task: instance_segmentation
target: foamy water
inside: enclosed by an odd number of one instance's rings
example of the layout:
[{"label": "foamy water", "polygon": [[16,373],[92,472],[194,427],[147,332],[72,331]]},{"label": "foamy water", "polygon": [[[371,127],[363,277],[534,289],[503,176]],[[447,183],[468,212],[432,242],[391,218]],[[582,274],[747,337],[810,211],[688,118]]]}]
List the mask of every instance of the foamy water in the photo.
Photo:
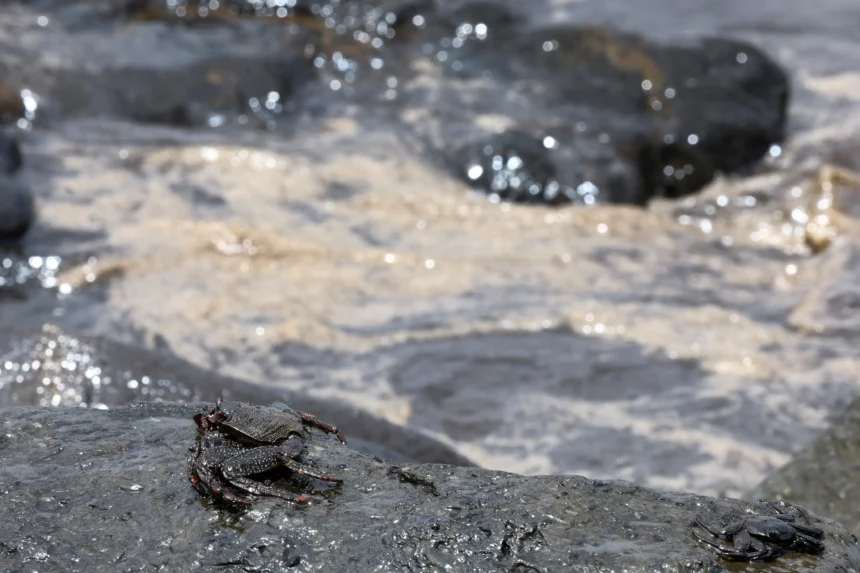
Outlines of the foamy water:
[{"label": "foamy water", "polygon": [[[662,37],[724,34],[754,41],[785,65],[793,77],[792,138],[757,176],[718,180],[695,199],[656,202],[646,211],[630,207],[546,208],[491,203],[430,165],[384,123],[369,125],[354,116],[327,117],[302,128],[299,134],[248,132],[238,135],[87,119],[60,121],[25,135],[26,179],[37,191],[42,223],[25,246],[25,257],[61,256],[63,263],[48,275],[50,294],[31,288],[26,299],[1,304],[3,324],[54,322],[72,330],[143,344],[158,336],[180,355],[200,365],[263,384],[346,400],[395,422],[422,428],[486,467],[525,473],[567,473],[627,479],[651,486],[739,496],[809,442],[860,390],[854,309],[843,300],[857,280],[852,256],[860,246],[851,212],[857,185],[849,176],[820,168],[832,160],[849,167],[860,119],[855,62],[860,61],[860,7],[853,2],[591,2],[559,2],[535,15],[536,21],[587,18]],[[37,278],[46,261],[29,259],[30,273]],[[830,246],[812,257],[809,245]]]}]

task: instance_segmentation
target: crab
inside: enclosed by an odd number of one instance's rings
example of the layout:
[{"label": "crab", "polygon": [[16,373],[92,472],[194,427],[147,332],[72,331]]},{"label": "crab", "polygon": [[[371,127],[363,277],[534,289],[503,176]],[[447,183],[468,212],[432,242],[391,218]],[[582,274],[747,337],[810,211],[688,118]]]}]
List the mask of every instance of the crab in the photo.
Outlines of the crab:
[{"label": "crab", "polygon": [[284,467],[296,474],[336,483],[343,483],[342,479],[321,473],[296,461],[304,448],[305,433],[304,424],[311,424],[337,436],[343,444],[345,441],[337,428],[321,422],[311,415],[292,411],[283,411],[241,403],[224,403],[220,398],[211,412],[195,414],[194,418],[199,430],[198,440],[190,449],[188,460],[188,478],[199,493],[246,506],[254,496],[273,496],[298,504],[308,503],[317,499],[308,496],[295,494],[274,486],[254,480],[250,476]]},{"label": "crab", "polygon": [[308,424],[335,435],[343,445],[347,442],[337,427],[323,422],[311,414],[290,409],[281,410],[240,402],[225,402],[220,396],[216,402],[215,408],[208,413],[199,413],[194,416],[195,421],[203,432],[215,428],[241,443],[252,446],[277,444],[293,437],[306,437],[304,425]]},{"label": "crab", "polygon": [[[781,512],[772,502],[760,500],[778,512],[774,515],[754,515],[735,521],[724,527],[717,527],[707,524],[697,517],[696,524],[709,533],[710,537],[706,536],[696,528],[691,532],[695,538],[713,548],[719,555],[729,559],[748,561],[768,561],[792,551],[819,554],[824,551],[824,530],[811,525],[807,516],[798,508],[794,508],[806,520],[806,525],[797,522],[798,515]],[[720,541],[731,541],[730,545]]]}]

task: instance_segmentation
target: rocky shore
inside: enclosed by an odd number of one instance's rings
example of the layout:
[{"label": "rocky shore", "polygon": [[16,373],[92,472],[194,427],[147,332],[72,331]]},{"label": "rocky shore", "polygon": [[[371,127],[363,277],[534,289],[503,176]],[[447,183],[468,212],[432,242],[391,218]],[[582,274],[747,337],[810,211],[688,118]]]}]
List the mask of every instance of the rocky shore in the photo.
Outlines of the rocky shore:
[{"label": "rocky shore", "polygon": [[860,467],[860,400],[857,400],[816,440],[799,453],[789,462],[746,495],[749,500],[765,497],[796,503],[839,521],[853,534],[860,535],[860,510],[854,501],[860,496],[860,483],[857,478]]},{"label": "rocky shore", "polygon": [[[770,511],[741,501],[655,491],[621,481],[590,480],[574,476],[522,476],[479,469],[440,465],[392,464],[358,453],[316,430],[307,446],[306,462],[339,474],[345,484],[321,494],[325,501],[300,508],[283,501],[261,500],[250,510],[238,513],[201,500],[188,481],[184,460],[196,432],[191,416],[212,404],[144,403],[103,411],[75,408],[4,408],[0,450],[5,461],[0,471],[0,518],[5,525],[0,542],[0,569],[12,571],[146,571],[150,570],[241,571],[449,571],[453,572],[528,571],[638,571],[710,572],[743,570],[719,558],[690,534],[697,517],[718,523],[753,512]],[[768,564],[768,571],[860,571],[860,546],[838,523],[809,513],[810,522],[825,531],[825,551],[821,556],[789,553]]]},{"label": "rocky shore", "polygon": [[[856,503],[857,281],[860,108],[855,101],[853,28],[834,34],[857,8],[836,9],[837,0],[788,8],[738,4],[717,14],[701,3],[708,25],[686,35],[619,25],[644,4],[475,1],[352,0],[273,2],[0,0],[0,505],[0,571],[295,570],[608,571],[860,571]],[[344,477],[345,484],[307,508],[266,499],[239,513],[201,499],[188,482],[185,460],[194,437],[193,413],[219,396],[262,404],[286,403],[337,424],[349,437],[348,447],[315,433],[303,457]],[[732,562],[695,537],[699,518],[718,527],[775,510],[760,497],[799,504],[794,523],[824,530],[824,555],[788,552],[765,565]],[[757,548],[725,533],[716,545],[749,558]],[[661,20],[685,22],[674,4]],[[605,8],[602,18],[576,17]],[[809,445],[847,407],[847,413]]]},{"label": "rocky shore", "polygon": [[[3,433],[0,443],[4,464],[0,471],[1,519],[9,525],[0,539],[0,568],[36,567],[40,571],[131,571],[155,568],[236,571],[326,570],[372,569],[398,571],[418,569],[460,571],[609,571],[621,567],[629,571],[727,571],[730,563],[691,536],[697,517],[718,527],[751,513],[771,515],[774,508],[759,503],[656,491],[626,482],[567,476],[525,476],[479,469],[434,439],[332,401],[278,392],[208,372],[172,356],[167,349],[148,351],[113,342],[77,336],[48,325],[37,331],[0,329],[0,403]],[[322,492],[324,503],[300,508],[284,501],[260,499],[247,511],[200,499],[187,480],[186,457],[196,432],[192,414],[210,409],[215,396],[258,403],[280,399],[338,425],[348,437],[348,447],[315,429],[305,451],[308,462],[346,479],[344,486]],[[771,571],[860,571],[860,550],[850,533],[835,522],[804,511],[811,524],[825,529],[825,553],[821,556],[787,553],[770,562]],[[781,478],[773,477],[754,494],[804,503],[817,477],[803,474],[802,500],[775,485]],[[810,506],[821,515],[844,515],[812,496]],[[833,484],[830,466],[824,466],[822,478]],[[53,408],[21,405],[47,403]]]}]

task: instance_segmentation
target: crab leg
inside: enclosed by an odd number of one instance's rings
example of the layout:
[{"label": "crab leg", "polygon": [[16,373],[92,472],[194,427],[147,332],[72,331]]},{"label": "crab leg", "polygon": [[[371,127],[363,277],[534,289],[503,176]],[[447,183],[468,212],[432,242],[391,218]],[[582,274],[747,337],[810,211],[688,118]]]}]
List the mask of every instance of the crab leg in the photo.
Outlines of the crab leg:
[{"label": "crab leg", "polygon": [[303,448],[303,443],[297,440],[289,440],[280,446],[271,448],[274,452],[280,465],[289,469],[295,473],[325,481],[339,483],[343,483],[342,479],[325,474],[320,473],[309,467],[296,462],[294,458]]},{"label": "crab leg", "polygon": [[308,504],[315,499],[302,495],[297,495],[275,487],[265,485],[248,478],[235,476],[228,477],[231,484],[247,491],[252,494],[276,497],[298,504]]},{"label": "crab leg", "polygon": [[788,507],[798,512],[799,516],[802,516],[806,522],[806,525],[795,523],[797,516],[789,513],[783,513],[777,505],[769,500],[763,499],[758,501],[767,505],[778,514],[773,516],[782,520],[792,522],[792,526],[799,532],[815,538],[824,539],[824,531],[818,527],[812,526],[809,518],[805,511],[795,505],[784,502],[779,503],[785,507]]},{"label": "crab leg", "polygon": [[[781,511],[779,507],[772,501],[765,499],[760,499],[759,502],[769,506],[774,511],[778,514],[775,516],[781,519],[786,519],[780,516],[790,516],[796,518],[797,516]],[[801,508],[789,503],[782,501],[779,503],[784,507],[790,508],[798,512],[799,515],[803,517],[807,524],[811,526],[811,522],[807,514]]]},{"label": "crab leg", "polygon": [[288,442],[283,446],[279,447],[269,446],[255,448],[243,451],[231,457],[221,469],[223,475],[227,482],[255,494],[275,496],[298,503],[306,503],[313,500],[305,496],[297,496],[286,491],[259,483],[246,477],[280,467],[286,467],[297,473],[328,481],[343,482],[338,478],[321,474],[303,466],[292,460],[292,456],[302,449],[301,442],[292,443]]},{"label": "crab leg", "polygon": [[824,551],[824,545],[822,540],[798,531],[796,534],[801,546],[805,548],[805,549],[814,553],[819,553]]},{"label": "crab leg", "polygon": [[308,467],[300,464],[291,459],[284,458],[282,461],[283,466],[300,475],[306,476],[325,481],[337,483],[343,483],[343,479],[328,475],[319,473]]},{"label": "crab leg", "polygon": [[800,533],[815,538],[820,539],[824,539],[824,532],[822,529],[812,526],[805,526],[801,524],[792,524],[799,534]]},{"label": "crab leg", "polygon": [[346,444],[346,441],[344,437],[337,427],[323,422],[313,415],[305,412],[297,411],[295,412],[301,417],[304,422],[312,425],[328,433],[335,434],[342,444]]},{"label": "crab leg", "polygon": [[691,534],[698,540],[714,548],[718,554],[724,557],[733,559],[753,561],[764,560],[773,556],[773,553],[760,543],[755,543],[753,547],[754,551],[742,550],[740,548],[724,545],[715,540],[706,538],[700,533],[694,529]]},{"label": "crab leg", "polygon": [[715,528],[703,522],[701,518],[697,516],[696,521],[698,525],[712,534],[719,537],[728,537],[733,535],[743,528],[743,521],[739,521],[723,528]]},{"label": "crab leg", "polygon": [[691,534],[699,541],[712,547],[721,555],[728,557],[732,557],[740,559],[746,557],[747,553],[726,545],[720,543],[712,539],[707,538],[697,530],[693,529]]}]

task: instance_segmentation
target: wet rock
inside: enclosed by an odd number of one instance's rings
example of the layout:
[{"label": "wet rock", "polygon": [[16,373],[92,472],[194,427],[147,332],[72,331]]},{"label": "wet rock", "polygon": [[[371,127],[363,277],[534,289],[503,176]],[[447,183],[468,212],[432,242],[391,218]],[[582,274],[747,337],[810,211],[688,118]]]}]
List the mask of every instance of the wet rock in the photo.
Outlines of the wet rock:
[{"label": "wet rock", "polygon": [[[568,150],[565,164],[585,166],[585,177],[573,177],[561,182],[562,189],[577,189],[581,192],[510,194],[509,200],[532,202],[543,198],[550,203],[573,201],[643,202],[652,196],[678,197],[696,192],[718,174],[748,168],[784,138],[789,89],[787,75],[767,55],[749,44],[710,37],[690,45],[664,45],[633,35],[591,26],[555,27],[530,31],[503,20],[496,28],[489,26],[484,39],[468,37],[460,50],[450,49],[451,74],[473,80],[491,78],[499,85],[499,91],[509,94],[507,106],[521,97],[523,107],[512,114],[513,133],[526,131],[534,138],[553,142],[528,161],[553,163],[552,155]],[[610,184],[602,172],[600,158],[615,155],[634,176]],[[460,165],[459,174],[466,173],[477,163],[457,145],[443,151]],[[467,182],[492,194],[498,191],[491,183],[480,178],[463,177]],[[536,185],[543,189],[556,187],[558,176],[554,173],[544,176]],[[520,137],[520,147],[534,148],[528,137]],[[588,150],[602,147],[608,149],[598,156]],[[508,130],[498,137],[509,139],[513,134]],[[590,193],[582,193],[583,178]]]},{"label": "wet rock", "polygon": [[404,460],[472,466],[472,462],[440,442],[411,428],[397,426],[346,404],[268,388],[205,370],[174,356],[167,348],[149,351],[101,338],[78,336],[65,332],[53,324],[36,329],[0,327],[0,407],[18,405],[63,406],[88,406],[99,410],[140,401],[214,401],[219,395],[236,400],[260,403],[283,401],[298,409],[313,413],[323,419],[335,419],[343,431],[350,434],[350,447],[391,460]]},{"label": "wet rock", "polygon": [[[96,8],[60,5],[48,13],[57,26],[49,37],[37,34],[33,37],[27,66],[0,57],[0,73],[4,73],[39,96],[49,119],[61,119],[77,116],[99,116],[185,127],[194,126],[219,127],[233,122],[254,127],[268,127],[270,116],[289,115],[294,97],[316,74],[301,50],[308,36],[298,30],[283,39],[283,28],[270,26],[245,27],[213,26],[193,28],[169,26],[162,23],[132,24],[117,15],[110,21]],[[284,42],[292,47],[284,53]]]},{"label": "wet rock", "polygon": [[[211,61],[180,63],[163,67],[125,67],[96,74],[87,82],[76,73],[57,79],[63,90],[53,98],[67,114],[118,116],[136,121],[187,127],[199,126],[216,127],[235,121],[245,125],[266,126],[269,114],[281,114],[289,111],[290,101],[295,92],[312,73],[303,62],[287,59],[265,61],[226,57]],[[268,94],[277,94],[271,109],[267,108]]]},{"label": "wet rock", "polygon": [[[109,116],[181,126],[221,126],[227,123],[273,128],[301,112],[336,114],[344,109],[341,94],[365,117],[380,112],[393,127],[405,121],[440,161],[468,184],[501,199],[531,203],[612,202],[643,204],[652,196],[677,197],[696,192],[718,174],[748,168],[784,137],[789,87],[786,75],[767,55],[747,43],[713,38],[672,46],[603,27],[574,24],[534,27],[529,14],[510,11],[500,2],[433,2],[429,0],[396,0],[290,3],[289,7],[257,2],[173,2],[138,0],[112,3],[108,8],[51,3],[52,35],[28,32],[26,65],[0,58],[0,71],[45,97],[57,113]],[[488,117],[505,119],[492,129],[481,123]],[[519,159],[524,167],[506,167]]]},{"label": "wet rock", "polygon": [[857,502],[860,497],[860,430],[860,400],[856,400],[816,441],[795,456],[791,461],[765,480],[744,497],[751,500],[768,497],[802,505],[838,521],[854,534],[860,536],[860,506]]},{"label": "wet rock", "polygon": [[28,230],[32,224],[35,217],[35,211],[33,198],[29,188],[24,184],[12,178],[0,176],[0,241],[10,241],[20,239]]},{"label": "wet rock", "polygon": [[19,144],[15,138],[0,131],[0,242],[12,241],[21,238],[31,226],[35,217],[34,201],[29,187],[12,175],[19,171],[23,162]]},{"label": "wet rock", "polygon": [[[282,571],[286,570],[367,571],[441,570],[452,571],[724,571],[727,564],[691,536],[691,525],[696,516],[720,522],[754,508],[743,501],[655,491],[624,482],[588,480],[577,476],[524,476],[494,471],[438,465],[401,465],[381,462],[340,445],[334,437],[313,430],[302,463],[335,470],[346,483],[322,493],[324,502],[300,508],[279,500],[263,498],[250,510],[240,514],[201,499],[188,482],[184,457],[195,436],[192,413],[212,404],[142,403],[110,410],[17,408],[3,410],[0,520],[4,523],[0,566],[14,570],[37,567],[41,571],[101,571],[162,569],[205,571]],[[823,555],[787,554],[770,566],[775,571],[847,571],[860,569],[860,547],[838,523],[811,515],[812,522],[826,530],[826,549]]]},{"label": "wet rock", "polygon": [[5,175],[11,175],[17,172],[21,167],[23,162],[19,144],[15,138],[0,131],[0,176]]},{"label": "wet rock", "polygon": [[574,202],[592,203],[601,200],[620,203],[644,204],[646,197],[637,173],[618,153],[615,149],[596,140],[569,140],[561,147],[558,140],[549,133],[540,140],[529,134],[514,129],[464,146],[456,150],[449,160],[462,179],[474,187],[486,191],[494,201],[501,200],[525,203],[559,204]]},{"label": "wet rock", "polygon": [[0,123],[10,123],[24,116],[26,110],[24,104],[23,100],[18,90],[6,85],[0,84]]}]

